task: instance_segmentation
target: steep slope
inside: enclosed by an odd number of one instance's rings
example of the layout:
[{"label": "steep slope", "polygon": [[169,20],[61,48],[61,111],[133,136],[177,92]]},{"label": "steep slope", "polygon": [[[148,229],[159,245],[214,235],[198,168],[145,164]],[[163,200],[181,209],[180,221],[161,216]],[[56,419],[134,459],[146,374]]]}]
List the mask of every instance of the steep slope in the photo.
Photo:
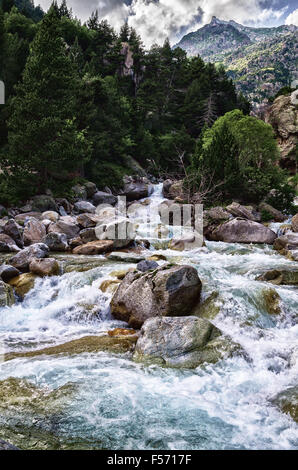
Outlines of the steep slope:
[{"label": "steep slope", "polygon": [[229,75],[236,83],[238,90],[242,91],[244,95],[250,99],[256,109],[263,100],[272,96],[282,87],[288,85],[297,78],[298,36],[298,28],[294,26],[282,26],[275,28],[253,28],[244,26],[232,21],[226,22],[213,17],[211,23],[196,31],[185,36],[175,47],[181,47],[191,56],[199,55],[205,60],[217,63],[223,63]]}]

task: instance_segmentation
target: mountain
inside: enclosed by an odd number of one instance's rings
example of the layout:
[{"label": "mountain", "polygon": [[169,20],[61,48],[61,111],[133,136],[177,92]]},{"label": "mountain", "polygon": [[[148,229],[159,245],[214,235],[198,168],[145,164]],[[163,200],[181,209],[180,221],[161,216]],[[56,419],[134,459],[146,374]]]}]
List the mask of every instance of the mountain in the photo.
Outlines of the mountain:
[{"label": "mountain", "polygon": [[223,21],[213,17],[211,22],[198,30],[183,37],[175,47],[179,47],[185,50],[189,56],[199,55],[205,60],[216,63],[223,63],[229,75],[235,82],[238,89],[257,107],[263,101],[276,94],[282,87],[290,84],[297,76],[298,28],[292,25],[273,28],[257,28],[247,27],[232,21]]}]

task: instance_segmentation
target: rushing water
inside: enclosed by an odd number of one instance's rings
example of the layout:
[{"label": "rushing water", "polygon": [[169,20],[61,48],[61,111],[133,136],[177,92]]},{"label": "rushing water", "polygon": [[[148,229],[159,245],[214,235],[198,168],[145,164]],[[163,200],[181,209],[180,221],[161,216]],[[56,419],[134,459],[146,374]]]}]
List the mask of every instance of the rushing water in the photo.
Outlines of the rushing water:
[{"label": "rushing water", "polygon": [[[298,427],[293,420],[271,404],[270,399],[286,388],[297,384],[298,370],[297,347],[298,341],[298,289],[283,286],[276,288],[282,300],[282,313],[277,316],[269,315],[264,306],[262,292],[267,285],[255,280],[256,276],[265,270],[292,266],[292,262],[280,256],[268,247],[207,242],[207,248],[181,253],[168,250],[159,252],[172,261],[195,266],[203,283],[203,300],[215,291],[219,293],[217,302],[221,312],[212,322],[246,349],[251,361],[237,357],[190,371],[165,369],[154,366],[147,367],[132,362],[128,355],[115,355],[107,353],[86,353],[72,356],[60,355],[14,359],[0,364],[0,437],[26,448],[58,447],[71,448],[136,449],[298,449]],[[71,272],[55,278],[40,279],[22,303],[0,310],[0,338],[7,351],[28,351],[64,343],[73,339],[100,334],[125,324],[111,319],[109,308],[111,293],[102,293],[99,287],[104,280],[111,279],[111,271],[128,268],[134,265],[106,262],[103,257],[97,257],[99,266],[86,272]],[[157,186],[151,198],[151,205],[157,207],[162,200],[161,187]],[[145,214],[141,208],[134,218],[140,223],[140,233]],[[33,387],[28,391],[29,403],[24,398],[24,389],[27,385]],[[26,439],[26,428],[34,437]]]}]

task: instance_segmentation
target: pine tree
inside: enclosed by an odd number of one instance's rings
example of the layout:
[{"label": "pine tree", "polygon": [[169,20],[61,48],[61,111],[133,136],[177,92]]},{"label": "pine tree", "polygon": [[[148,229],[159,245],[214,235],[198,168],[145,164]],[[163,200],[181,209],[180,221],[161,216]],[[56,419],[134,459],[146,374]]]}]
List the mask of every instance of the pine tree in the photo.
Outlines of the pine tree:
[{"label": "pine tree", "polygon": [[17,95],[12,101],[11,106],[12,114],[8,124],[9,129],[8,140],[9,148],[7,164],[13,177],[13,181],[20,193],[32,193],[45,190],[50,183],[50,179],[58,174],[76,174],[82,163],[89,155],[89,146],[86,140],[84,131],[78,129],[75,118],[78,105],[76,100],[78,79],[74,65],[67,53],[66,47],[59,35],[59,20],[55,8],[51,7],[41,24],[38,32],[32,44],[31,50],[23,76],[23,82],[17,87]]}]

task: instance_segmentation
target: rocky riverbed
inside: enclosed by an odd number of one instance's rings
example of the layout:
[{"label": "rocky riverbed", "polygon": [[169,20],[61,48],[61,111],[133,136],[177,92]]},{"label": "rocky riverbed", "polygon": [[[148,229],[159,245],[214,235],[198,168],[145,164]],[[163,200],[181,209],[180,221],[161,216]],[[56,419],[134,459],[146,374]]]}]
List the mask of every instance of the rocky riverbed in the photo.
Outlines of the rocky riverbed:
[{"label": "rocky riverbed", "polygon": [[[298,449],[297,409],[298,335],[297,220],[289,218],[270,207],[245,207],[235,203],[226,208],[214,208],[206,212],[204,220],[205,246],[192,248],[189,234],[178,237],[174,225],[163,223],[161,204],[181,203],[177,187],[170,184],[150,186],[148,182],[127,181],[125,189],[129,204],[136,199],[141,203],[119,223],[137,225],[138,241],[128,238],[110,241],[111,207],[117,210],[117,201],[112,194],[98,192],[92,183],[78,189],[78,200],[71,205],[51,198],[36,207],[36,200],[0,219],[1,278],[0,289],[0,440],[23,449]],[[144,238],[146,209],[156,209],[154,223]],[[262,224],[260,213],[272,211],[272,223]],[[98,213],[95,207],[104,201],[110,208]],[[98,226],[102,237],[98,239]]]}]

